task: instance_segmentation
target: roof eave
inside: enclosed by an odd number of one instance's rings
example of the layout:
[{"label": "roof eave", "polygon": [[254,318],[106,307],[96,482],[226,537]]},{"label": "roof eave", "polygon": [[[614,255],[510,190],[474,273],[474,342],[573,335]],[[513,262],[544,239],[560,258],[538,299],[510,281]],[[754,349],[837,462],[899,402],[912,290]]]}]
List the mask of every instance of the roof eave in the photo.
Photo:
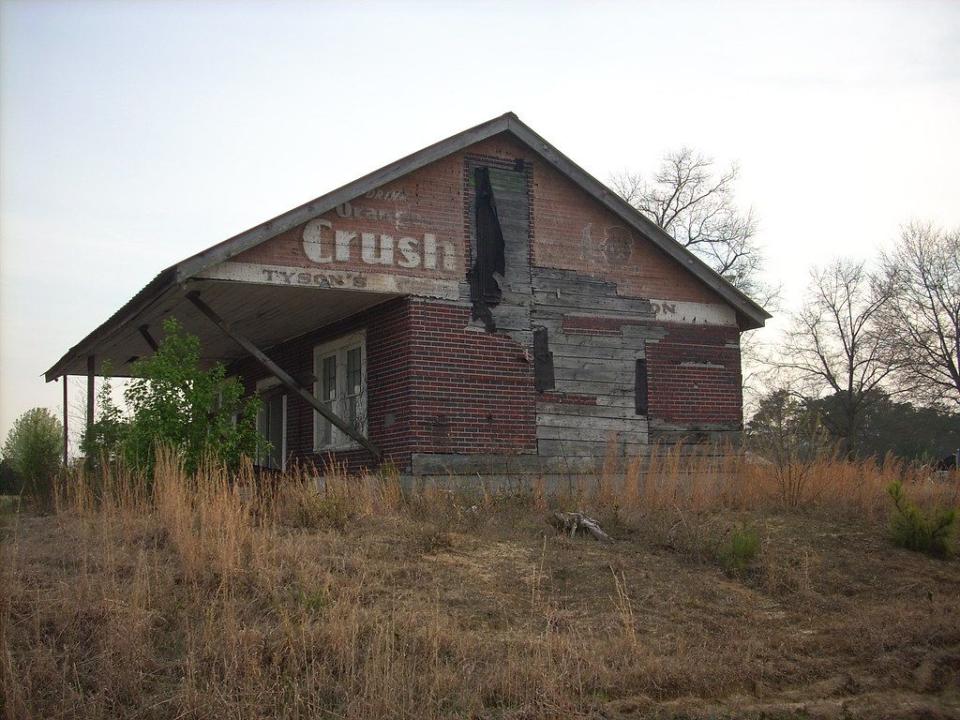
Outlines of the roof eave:
[{"label": "roof eave", "polygon": [[351,182],[209,248],[179,263],[180,270],[184,278],[188,278],[215,264],[225,261],[264,241],[314,218],[377,187],[416,170],[482,140],[505,131],[508,127],[508,120],[517,118],[513,113],[508,113],[435,143],[367,174]]},{"label": "roof eave", "polygon": [[763,326],[766,320],[772,317],[767,311],[725,279],[689,250],[681,245],[661,228],[557,149],[514,115],[509,113],[508,129],[556,168],[570,177],[601,203],[645,235],[659,247],[726,300],[750,323],[741,329],[755,329]]},{"label": "roof eave", "polygon": [[90,354],[92,346],[119,331],[173,287],[181,284],[210,266],[227,260],[258,244],[324,213],[373,189],[474,144],[503,132],[509,132],[642,234],[731,304],[737,312],[741,329],[759,329],[771,315],[714,271],[655,224],[561,152],[519,119],[516,114],[509,112],[415,152],[330,192],[232,237],[165,269],[115,313],[73,347],[44,374],[48,383],[64,374],[65,367],[77,357]]},{"label": "roof eave", "polygon": [[52,366],[44,373],[45,381],[50,383],[66,373],[66,367],[78,357],[82,357],[92,354],[92,347],[120,331],[145,310],[150,307],[171,289],[179,284],[180,274],[178,265],[173,265],[162,271],[112,315],[70,349]]}]

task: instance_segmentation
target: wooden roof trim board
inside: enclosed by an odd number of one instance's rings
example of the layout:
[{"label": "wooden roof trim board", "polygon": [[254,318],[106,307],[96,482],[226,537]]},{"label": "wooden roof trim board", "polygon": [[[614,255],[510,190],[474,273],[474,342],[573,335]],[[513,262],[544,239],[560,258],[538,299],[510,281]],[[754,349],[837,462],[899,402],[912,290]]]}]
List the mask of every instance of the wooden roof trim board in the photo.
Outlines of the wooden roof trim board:
[{"label": "wooden roof trim board", "polygon": [[121,330],[174,286],[180,286],[207,268],[227,260],[265,241],[329,211],[346,202],[476,143],[504,132],[508,132],[665,252],[731,304],[747,328],[761,327],[770,316],[763,308],[741,292],[647,218],[567,157],[520,120],[513,112],[498,117],[433,144],[341,187],[215,245],[165,269],[107,320],[71,349],[44,374],[48,382],[62,375],[65,367],[76,357],[90,354],[96,344]]}]

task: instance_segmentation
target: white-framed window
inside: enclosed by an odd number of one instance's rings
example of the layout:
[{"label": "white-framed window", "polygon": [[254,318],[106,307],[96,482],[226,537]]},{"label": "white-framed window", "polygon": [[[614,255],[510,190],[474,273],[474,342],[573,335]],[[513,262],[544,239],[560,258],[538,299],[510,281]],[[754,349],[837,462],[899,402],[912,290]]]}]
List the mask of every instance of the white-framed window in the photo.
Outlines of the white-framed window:
[{"label": "white-framed window", "polygon": [[257,415],[257,429],[260,434],[271,445],[268,450],[258,449],[257,465],[271,469],[285,471],[287,458],[287,396],[277,377],[268,377],[257,382],[256,389],[261,398],[261,405]]},{"label": "white-framed window", "polygon": [[[366,392],[366,362],[365,331],[358,331],[321,345],[314,347],[314,394],[321,403],[362,433],[367,433]],[[314,412],[314,448],[316,452],[354,447],[358,444],[318,412]]]}]

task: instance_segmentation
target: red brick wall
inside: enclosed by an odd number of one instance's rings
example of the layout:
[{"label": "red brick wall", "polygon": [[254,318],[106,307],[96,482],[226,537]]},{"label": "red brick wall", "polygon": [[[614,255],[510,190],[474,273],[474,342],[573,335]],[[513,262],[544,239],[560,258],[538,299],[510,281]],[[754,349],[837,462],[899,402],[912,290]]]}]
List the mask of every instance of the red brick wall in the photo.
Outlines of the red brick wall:
[{"label": "red brick wall", "polygon": [[470,308],[424,301],[414,301],[411,306],[411,431],[416,452],[455,453],[505,453],[536,452],[536,422],[535,393],[532,362],[525,357],[524,348],[509,337],[468,328]]},{"label": "red brick wall", "polygon": [[[344,218],[345,206],[318,216],[330,221],[335,229],[390,235],[397,244],[402,236],[410,236],[421,240],[424,233],[434,233],[441,248],[445,242],[451,242],[458,254],[454,270],[445,270],[441,262],[432,270],[424,267],[404,268],[397,263],[391,266],[369,265],[360,260],[359,240],[354,242],[351,261],[319,264],[309,259],[303,250],[303,234],[305,223],[268,240],[236,256],[233,261],[240,262],[364,272],[382,272],[408,276],[455,279],[465,275],[469,247],[463,225],[463,176],[464,158],[462,154],[455,154],[431,164],[350,202],[350,215]],[[332,232],[324,230],[328,240]]]},{"label": "red brick wall", "polygon": [[[523,347],[507,336],[469,328],[469,307],[419,297],[392,301],[327,328],[323,328],[273,349],[270,355],[292,374],[313,373],[313,347],[365,326],[367,333],[368,435],[383,451],[385,460],[407,469],[412,453],[523,453],[536,451],[536,398],[531,360]],[[501,134],[434,163],[353,202],[350,219],[332,211],[325,215],[338,228],[403,237],[433,233],[439,243],[452,242],[459,254],[455,269],[372,266],[361,263],[356,246],[350,264],[333,263],[326,268],[465,280],[469,251],[469,218],[464,215],[470,187],[464,164],[469,156],[532,162],[532,265],[570,270],[616,283],[618,296],[712,303],[723,303],[717,295],[654,245],[626,229],[621,220],[510,137]],[[678,425],[740,425],[742,412],[738,329],[664,324],[665,337],[647,344],[651,418]],[[234,261],[317,268],[303,251],[302,225],[239,255]],[[296,458],[319,460],[313,453],[313,410],[293,394],[288,394],[288,453]],[[246,361],[235,366],[251,390],[266,373]],[[563,324],[570,331],[616,334],[609,326],[579,327],[584,321],[572,317]],[[365,451],[338,452],[335,459],[354,469],[368,459]]]},{"label": "red brick wall", "polygon": [[[385,460],[404,470],[409,466],[411,453],[519,453],[536,451],[536,414],[532,364],[526,360],[523,348],[509,337],[468,329],[469,307],[415,299],[398,299],[271,349],[267,355],[295,377],[313,373],[313,347],[360,329],[366,329],[368,437],[382,450]],[[293,393],[287,393],[287,458],[324,463],[332,460],[356,471],[371,460],[366,450],[313,454],[313,409]],[[242,377],[249,393],[269,374],[252,361],[242,361],[230,370]]]},{"label": "red brick wall", "polygon": [[742,422],[742,402],[739,333],[736,328],[663,324],[666,335],[658,340],[648,340],[646,346],[649,394],[649,417],[684,426],[725,425],[737,429]]},{"label": "red brick wall", "polygon": [[[353,247],[353,262],[318,265],[306,257],[303,248],[303,224],[238,255],[233,261],[287,266],[368,272],[387,272],[399,275],[453,279],[464,277],[469,259],[469,232],[464,222],[465,191],[464,169],[467,156],[481,156],[509,163],[519,158],[532,165],[532,224],[534,228],[531,258],[533,266],[573,270],[617,283],[620,296],[666,299],[723,304],[723,300],[668,255],[627,227],[623,221],[509,135],[502,135],[475,144],[463,151],[437,161],[351,202],[359,217],[342,218],[335,210],[322,215],[338,229],[391,235],[396,240],[405,235],[420,237],[426,232],[436,234],[438,243],[451,242],[459,254],[454,272],[437,269],[370,266],[359,260],[359,248]],[[366,211],[373,211],[376,217],[365,217]],[[401,200],[390,193],[403,193]]]},{"label": "red brick wall", "polygon": [[618,295],[724,304],[723,300],[676,261],[634,231],[628,230],[624,222],[573,182],[544,162],[527,148],[505,134],[470,146],[467,152],[511,160],[519,157],[533,164],[533,224],[535,228],[531,265],[571,270],[618,283]]}]

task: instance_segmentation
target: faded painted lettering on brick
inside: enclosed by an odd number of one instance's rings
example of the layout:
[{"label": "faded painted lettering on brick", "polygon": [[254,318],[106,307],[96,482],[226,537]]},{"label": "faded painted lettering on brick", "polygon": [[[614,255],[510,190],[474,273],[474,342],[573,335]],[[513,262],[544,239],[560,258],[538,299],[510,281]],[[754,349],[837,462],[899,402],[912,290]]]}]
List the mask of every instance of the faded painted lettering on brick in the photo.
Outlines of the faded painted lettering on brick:
[{"label": "faded painted lettering on brick", "polygon": [[[302,236],[304,253],[312,262],[323,265],[355,262],[358,257],[365,265],[380,266],[395,266],[408,269],[443,270],[452,273],[457,267],[456,246],[451,240],[439,239],[435,233],[427,232],[417,235],[397,235],[359,231],[324,218],[316,218],[305,225]],[[348,219],[359,217],[382,222],[390,220],[389,210],[354,208],[347,202],[338,208],[337,215]]]}]

